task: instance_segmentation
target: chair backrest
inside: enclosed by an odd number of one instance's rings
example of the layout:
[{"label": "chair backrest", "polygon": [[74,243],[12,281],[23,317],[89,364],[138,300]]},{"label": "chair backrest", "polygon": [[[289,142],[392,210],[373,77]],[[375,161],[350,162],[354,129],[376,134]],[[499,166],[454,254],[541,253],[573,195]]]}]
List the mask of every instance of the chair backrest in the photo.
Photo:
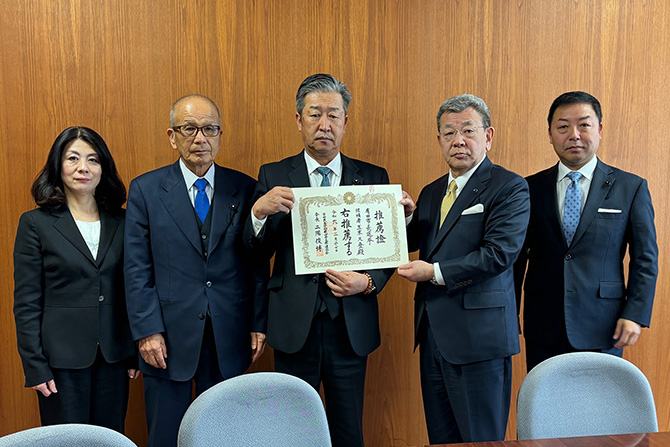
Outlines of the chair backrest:
[{"label": "chair backrest", "polygon": [[331,442],[324,408],[319,395],[311,386],[302,380],[289,375],[278,373],[252,373],[225,380],[201,394],[189,407],[180,425],[178,440],[178,447],[189,447],[232,446],[239,447],[252,446],[293,447],[298,446],[331,447]]},{"label": "chair backrest", "polygon": [[63,446],[72,447],[136,447],[138,446],[125,436],[113,430],[103,427],[84,424],[61,424],[28,429],[12,434],[0,438],[0,447],[59,447]]},{"label": "chair backrest", "polygon": [[609,354],[589,352],[580,352],[560,355],[544,361],[531,370],[521,385],[517,405],[517,439],[530,439],[652,432],[658,431],[656,411],[651,388],[644,374],[633,364],[623,359]]}]

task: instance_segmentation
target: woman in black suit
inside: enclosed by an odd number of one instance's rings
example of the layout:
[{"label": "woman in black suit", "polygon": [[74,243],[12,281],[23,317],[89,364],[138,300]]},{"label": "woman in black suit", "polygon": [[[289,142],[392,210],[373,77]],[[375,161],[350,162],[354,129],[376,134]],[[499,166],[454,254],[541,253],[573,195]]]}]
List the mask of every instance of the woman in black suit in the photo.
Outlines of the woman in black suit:
[{"label": "woman in black suit", "polygon": [[38,208],[24,213],[20,218],[14,250],[15,283],[14,308],[19,353],[22,359],[26,386],[37,390],[42,424],[85,423],[103,426],[123,432],[128,400],[129,379],[138,376],[136,350],[130,332],[125,304],[123,274],[123,246],[125,189],[108,148],[100,135],[87,127],[70,127],[59,135],[50,150],[46,164],[33,184],[31,191]]}]

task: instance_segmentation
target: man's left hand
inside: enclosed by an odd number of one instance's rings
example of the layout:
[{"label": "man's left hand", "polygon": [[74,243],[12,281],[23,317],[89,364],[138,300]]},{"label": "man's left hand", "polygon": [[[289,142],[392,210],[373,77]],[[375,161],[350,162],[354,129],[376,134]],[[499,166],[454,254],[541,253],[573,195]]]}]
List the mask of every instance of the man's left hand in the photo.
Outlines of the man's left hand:
[{"label": "man's left hand", "polygon": [[615,332],[612,338],[619,341],[613,345],[616,348],[623,348],[627,346],[632,346],[637,340],[641,332],[641,325],[633,321],[621,318],[617,322]]},{"label": "man's left hand", "polygon": [[266,344],[266,334],[259,332],[251,332],[251,339],[252,359],[252,363],[256,361],[262,354],[265,348]]},{"label": "man's left hand", "polygon": [[368,278],[365,274],[349,271],[340,272],[330,269],[326,271],[327,284],[335,297],[341,297],[350,296],[364,292],[368,286]]},{"label": "man's left hand", "polygon": [[434,265],[421,260],[416,260],[409,263],[399,266],[397,270],[399,275],[413,282],[422,282],[431,280],[435,274]]}]

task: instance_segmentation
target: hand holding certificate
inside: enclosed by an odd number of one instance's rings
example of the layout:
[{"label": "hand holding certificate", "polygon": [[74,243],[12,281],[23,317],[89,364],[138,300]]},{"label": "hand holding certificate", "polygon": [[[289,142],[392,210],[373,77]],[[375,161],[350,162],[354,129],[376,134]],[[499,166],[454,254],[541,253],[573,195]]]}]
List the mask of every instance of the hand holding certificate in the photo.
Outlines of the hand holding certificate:
[{"label": "hand holding certificate", "polygon": [[295,199],[292,215],[292,224],[296,274],[324,273],[326,269],[345,270],[366,270],[395,267],[408,262],[408,258],[404,211],[400,201],[403,197],[400,185],[372,185],[368,186],[346,186],[323,188],[292,188]]}]

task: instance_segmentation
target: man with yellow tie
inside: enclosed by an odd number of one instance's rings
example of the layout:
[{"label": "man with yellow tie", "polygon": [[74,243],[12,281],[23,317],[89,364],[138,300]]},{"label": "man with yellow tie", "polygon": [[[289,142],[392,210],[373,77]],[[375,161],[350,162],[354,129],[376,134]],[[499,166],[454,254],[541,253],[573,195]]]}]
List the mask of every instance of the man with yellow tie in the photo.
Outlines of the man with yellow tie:
[{"label": "man with yellow tie", "polygon": [[438,141],[450,172],[423,188],[407,228],[409,251],[420,250],[420,259],[399,267],[398,274],[417,283],[415,298],[415,346],[420,345],[421,386],[430,444],[504,440],[511,397],[511,356],[519,352],[519,342],[512,266],[523,244],[530,213],[529,191],[526,181],[520,176],[492,163],[486,156],[494,135],[488,107],[484,101],[474,95],[459,95],[446,100],[437,113]]}]

